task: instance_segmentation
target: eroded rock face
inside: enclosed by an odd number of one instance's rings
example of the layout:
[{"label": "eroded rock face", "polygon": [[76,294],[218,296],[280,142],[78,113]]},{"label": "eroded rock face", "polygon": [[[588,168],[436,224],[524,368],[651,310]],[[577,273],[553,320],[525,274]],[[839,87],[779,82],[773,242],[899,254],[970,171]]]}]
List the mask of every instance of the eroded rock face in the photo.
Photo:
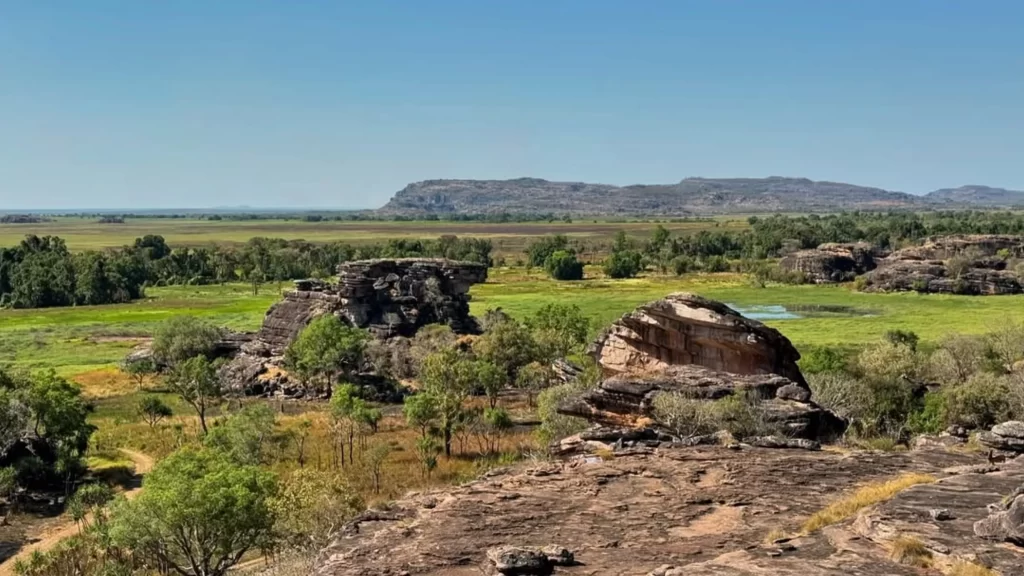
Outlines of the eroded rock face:
[{"label": "eroded rock face", "polygon": [[241,346],[241,351],[221,373],[235,390],[261,395],[280,392],[290,395],[301,391],[289,383],[288,378],[279,368],[285,349],[312,320],[324,314],[335,314],[351,325],[366,329],[379,338],[414,335],[422,326],[429,324],[447,324],[457,333],[478,333],[480,328],[469,312],[469,290],[472,285],[487,280],[487,267],[481,264],[437,259],[380,259],[350,262],[340,265],[337,284],[306,280],[296,282],[295,290],[289,292],[268,310],[261,328],[252,341]]},{"label": "eroded rock face", "polygon": [[[758,405],[769,422],[776,425],[789,436],[812,439],[832,439],[845,431],[845,422],[834,414],[809,401],[810,393],[805,384],[798,384],[778,374],[737,374],[713,370],[695,365],[679,365],[652,372],[616,375],[601,382],[598,387],[564,403],[558,409],[560,413],[580,417],[604,426],[626,428],[651,426],[663,429],[668,423],[661,422],[654,408],[656,398],[663,394],[680,394],[686,397],[712,402],[732,395],[759,398]],[[794,394],[799,389],[803,394]]]},{"label": "eroded rock face", "polygon": [[803,273],[812,282],[821,284],[851,281],[857,276],[874,269],[876,253],[872,246],[866,243],[824,244],[815,249],[797,251],[783,258],[779,264],[782,269]]},{"label": "eroded rock face", "polygon": [[797,365],[799,353],[781,333],[758,322],[745,318],[724,304],[686,293],[677,293],[644,305],[625,315],[602,334],[590,350],[608,377],[594,389],[563,403],[558,409],[560,413],[583,418],[603,426],[617,428],[653,427],[660,430],[669,429],[669,423],[660,421],[654,406],[659,395],[672,394],[710,402],[733,396],[755,401],[769,424],[789,436],[818,440],[832,439],[845,431],[845,421],[812,402],[810,390]]},{"label": "eroded rock face", "polygon": [[641,306],[626,314],[604,331],[589,350],[607,374],[652,372],[676,365],[694,364],[714,370],[736,374],[777,374],[805,387],[806,383],[796,364],[800,356],[789,340],[776,330],[744,317],[724,304],[689,293],[673,293],[662,299]]},{"label": "eroded rock face", "polygon": [[979,442],[984,445],[995,450],[1017,453],[1024,453],[1024,422],[1020,421],[1009,421],[996,425],[990,430],[979,433],[978,438]]},{"label": "eroded rock face", "polygon": [[877,260],[878,268],[865,275],[866,291],[909,291],[981,295],[1017,294],[1024,291],[1018,273],[1006,269],[1006,261],[999,254],[1018,259],[1024,252],[1024,237],[1007,235],[953,235],[928,239],[921,245],[895,251],[889,257]]}]

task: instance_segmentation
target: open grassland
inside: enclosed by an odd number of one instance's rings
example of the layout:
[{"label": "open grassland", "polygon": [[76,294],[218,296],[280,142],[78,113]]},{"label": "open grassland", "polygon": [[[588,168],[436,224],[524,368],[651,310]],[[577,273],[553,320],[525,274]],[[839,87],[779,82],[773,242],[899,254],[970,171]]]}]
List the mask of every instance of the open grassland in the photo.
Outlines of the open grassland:
[{"label": "open grassland", "polygon": [[[212,244],[241,244],[254,237],[269,237],[316,242],[342,241],[354,244],[380,242],[395,238],[424,239],[449,234],[493,239],[496,253],[504,255],[521,254],[529,242],[542,235],[563,234],[574,238],[609,242],[620,229],[635,237],[648,237],[657,224],[650,222],[612,222],[605,220],[583,220],[567,223],[559,221],[552,222],[503,223],[419,221],[411,222],[377,221],[367,222],[349,221],[308,222],[297,220],[217,221],[194,219],[128,218],[124,224],[100,224],[93,218],[62,217],[50,222],[34,224],[0,224],[0,246],[16,245],[26,234],[61,236],[72,250],[98,249],[123,246],[146,234],[162,235],[171,246],[196,246]],[[664,226],[675,234],[686,234],[708,229],[729,230],[745,229],[749,226],[744,218],[666,222]]]},{"label": "open grassland", "polygon": [[677,291],[692,292],[739,307],[760,306],[782,306],[801,317],[790,319],[768,319],[763,322],[778,329],[802,349],[817,346],[853,346],[878,340],[886,331],[898,329],[915,331],[924,341],[934,341],[949,333],[985,333],[1009,323],[1024,323],[1024,296],[998,296],[980,297],[908,293],[874,294],[853,291],[849,286],[804,286],[772,285],[755,288],[744,276],[729,274],[642,277],[628,280],[595,279],[578,282],[553,282],[539,273],[526,274],[521,270],[493,270],[488,284],[473,287],[472,311],[476,314],[498,307],[515,316],[525,317],[551,301],[578,305],[592,318],[595,328],[603,327],[638,305]]},{"label": "open grassland", "polygon": [[52,368],[62,375],[75,376],[111,367],[121,360],[129,350],[141,340],[151,335],[156,325],[174,315],[189,314],[203,316],[212,322],[238,330],[253,330],[258,328],[266,310],[279,296],[275,285],[265,286],[258,296],[253,296],[251,287],[244,285],[221,286],[179,286],[148,289],[146,298],[129,304],[101,306],[0,311],[0,363],[31,370]]},{"label": "open grassland", "polygon": [[[783,286],[754,287],[744,276],[729,274],[643,277],[629,280],[592,279],[579,282],[554,282],[537,271],[527,273],[521,268],[493,269],[488,283],[472,287],[472,312],[480,316],[489,308],[498,308],[522,318],[551,302],[578,304],[592,320],[594,333],[637,305],[676,291],[690,291],[737,306],[784,306],[799,318],[764,320],[780,330],[802,350],[824,345],[853,347],[877,340],[889,329],[913,330],[925,341],[935,341],[949,332],[984,333],[1010,322],[1024,322],[1024,296],[1000,296],[982,297],[915,294],[862,294],[843,286]],[[265,312],[280,294],[277,285],[267,285],[254,297],[248,285],[221,286],[183,286],[148,289],[147,298],[131,304],[72,308],[0,311],[0,362],[31,370],[52,368],[81,382],[94,397],[107,397],[132,385],[112,369],[134,345],[150,335],[158,323],[177,314],[194,314],[236,330],[257,330]]]}]

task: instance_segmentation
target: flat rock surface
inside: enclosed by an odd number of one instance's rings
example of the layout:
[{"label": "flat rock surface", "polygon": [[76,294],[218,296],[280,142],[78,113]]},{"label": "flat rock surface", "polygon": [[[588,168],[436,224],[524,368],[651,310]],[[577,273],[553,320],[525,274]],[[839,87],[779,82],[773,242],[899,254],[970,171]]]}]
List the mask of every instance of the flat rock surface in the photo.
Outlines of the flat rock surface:
[{"label": "flat rock surface", "polygon": [[[834,575],[927,574],[888,560],[882,536],[859,534],[849,522],[774,547],[761,544],[771,530],[795,532],[806,518],[828,504],[831,499],[866,482],[887,479],[910,470],[944,476],[943,470],[983,462],[983,456],[932,449],[899,453],[848,453],[749,448],[734,450],[716,446],[685,448],[644,451],[607,460],[591,458],[565,462],[525,463],[510,471],[496,471],[462,487],[409,496],[387,512],[350,526],[345,535],[321,553],[316,572],[319,576],[478,575],[489,569],[486,551],[499,546],[544,546],[555,543],[574,552],[578,565],[557,568],[555,574],[606,575],[646,575],[663,566],[673,566],[674,574],[713,575]],[[976,474],[950,476],[930,492],[915,492],[883,509],[881,517],[901,525],[952,527],[948,541],[934,538],[944,546],[976,551],[999,546],[972,537],[971,521],[986,514],[985,506],[1010,484],[1024,481],[1021,466],[992,475]],[[952,521],[934,521],[928,512],[940,504],[957,518]]]}]

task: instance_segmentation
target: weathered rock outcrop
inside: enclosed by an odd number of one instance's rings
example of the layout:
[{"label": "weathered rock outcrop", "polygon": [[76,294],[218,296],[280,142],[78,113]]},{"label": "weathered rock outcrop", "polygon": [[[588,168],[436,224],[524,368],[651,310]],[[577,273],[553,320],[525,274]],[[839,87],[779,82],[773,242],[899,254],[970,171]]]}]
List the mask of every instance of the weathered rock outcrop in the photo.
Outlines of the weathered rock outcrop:
[{"label": "weathered rock outcrop", "polygon": [[985,446],[997,450],[1015,453],[1024,453],[1024,422],[1020,421],[1008,421],[1003,423],[996,425],[989,431],[984,431],[978,434],[978,441]]},{"label": "weathered rock outcrop", "polygon": [[[517,468],[492,471],[467,484],[412,494],[395,502],[390,509],[357,519],[333,544],[323,551],[313,572],[317,576],[395,576],[405,573],[424,576],[485,574],[496,563],[487,557],[490,549],[507,546],[544,551],[552,543],[573,551],[577,567],[555,567],[554,574],[643,576],[666,566],[685,576],[824,575],[834,576],[875,575],[923,576],[926,571],[890,560],[886,526],[897,526],[935,548],[936,559],[966,557],[992,566],[1006,574],[1018,574],[1021,558],[1002,544],[975,536],[972,523],[988,515],[985,506],[1024,481],[1024,470],[1010,468],[998,473],[949,476],[944,469],[984,462],[980,455],[937,450],[882,453],[813,451],[699,446],[677,449],[649,449],[609,459],[595,457],[563,462],[525,464]],[[864,537],[848,522],[808,534],[762,544],[771,530],[797,531],[802,522],[835,499],[868,483],[888,480],[905,472],[932,474],[941,481],[904,492],[874,515]],[[953,520],[933,521],[929,510],[948,507]]]},{"label": "weathered rock outcrop", "polygon": [[687,398],[711,402],[733,396],[756,402],[768,425],[790,436],[812,439],[832,439],[845,431],[845,421],[812,402],[810,390],[797,365],[799,353],[781,333],[756,321],[745,318],[725,305],[692,294],[677,293],[642,306],[624,316],[601,335],[590,350],[608,377],[594,389],[562,403],[559,413],[585,418],[600,425],[616,428],[652,427],[667,430],[669,423],[660,421],[654,405],[660,394],[677,394]]},{"label": "weathered rock outcrop", "polygon": [[776,330],[744,317],[724,304],[689,293],[675,293],[641,306],[623,316],[604,331],[588,351],[608,374],[650,372],[676,365],[694,364],[715,370],[737,374],[778,374],[806,387],[806,383],[796,364],[800,356],[789,340]]},{"label": "weathered rock outcrop", "polygon": [[804,274],[813,283],[835,283],[851,281],[856,277],[875,268],[876,252],[870,244],[865,243],[823,244],[815,249],[797,251],[784,257],[779,264],[783,269]]},{"label": "weathered rock outcrop", "polygon": [[478,333],[480,328],[469,312],[469,290],[472,285],[487,280],[487,267],[481,264],[437,259],[410,259],[357,260],[340,265],[337,284],[306,280],[296,282],[295,290],[286,293],[283,300],[273,305],[266,314],[262,327],[253,340],[241,347],[241,353],[224,368],[223,375],[235,389],[255,394],[274,393],[288,387],[288,377],[279,368],[284,351],[310,321],[324,314],[335,314],[349,324],[366,329],[379,338],[414,335],[419,328],[428,324],[447,324],[457,333]]},{"label": "weathered rock outcrop", "polygon": [[953,235],[928,239],[920,246],[910,247],[896,251],[886,258],[877,260],[878,267],[864,276],[867,291],[909,291],[982,295],[1016,294],[1024,291],[1019,274],[1007,269],[1006,258],[1020,258],[1024,253],[1024,237],[1005,235]]}]

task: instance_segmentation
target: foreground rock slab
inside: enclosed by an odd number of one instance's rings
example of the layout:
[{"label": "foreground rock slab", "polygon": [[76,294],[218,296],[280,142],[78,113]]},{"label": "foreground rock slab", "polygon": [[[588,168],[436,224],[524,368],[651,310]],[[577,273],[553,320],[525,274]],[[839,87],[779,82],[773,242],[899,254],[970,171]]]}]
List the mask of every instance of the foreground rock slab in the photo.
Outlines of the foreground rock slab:
[{"label": "foreground rock slab", "polygon": [[[942,469],[984,462],[983,456],[934,450],[899,453],[840,453],[747,448],[732,450],[715,446],[657,450],[605,460],[598,458],[528,464],[509,470],[497,470],[461,487],[412,495],[395,503],[391,512],[358,522],[322,553],[314,573],[320,576],[393,576],[404,572],[420,576],[481,575],[481,566],[493,566],[486,551],[506,545],[540,550],[554,542],[574,552],[578,565],[555,567],[555,574],[644,576],[661,568],[685,575],[921,575],[920,570],[890,561],[887,548],[856,533],[848,524],[836,527],[836,534],[816,533],[766,548],[761,544],[771,531],[796,532],[805,519],[837,497],[865,483],[890,478],[909,470],[942,476]],[[948,544],[954,554],[959,548],[983,553],[996,545],[973,535],[971,523],[987,514],[987,510],[959,509],[958,500],[969,501],[950,492],[943,506],[952,510],[955,520],[936,522],[928,514],[935,504],[907,513],[939,531],[954,525],[963,544]],[[967,495],[980,490],[979,501],[990,502],[1002,487],[976,488],[968,482],[986,475],[964,475],[957,489]],[[1024,471],[1003,471],[1002,483],[1024,482]]]}]

